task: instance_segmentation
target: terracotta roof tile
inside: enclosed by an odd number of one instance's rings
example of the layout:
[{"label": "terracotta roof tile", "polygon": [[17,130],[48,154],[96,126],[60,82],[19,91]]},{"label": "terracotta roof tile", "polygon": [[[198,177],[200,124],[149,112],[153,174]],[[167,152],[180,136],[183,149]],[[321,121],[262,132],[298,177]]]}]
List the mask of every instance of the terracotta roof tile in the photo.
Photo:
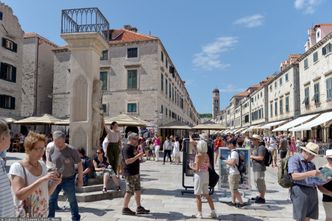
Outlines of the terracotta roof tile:
[{"label": "terracotta roof tile", "polygon": [[157,40],[158,38],[151,36],[138,33],[129,30],[123,29],[119,29],[121,30],[111,30],[111,37],[110,44],[122,43],[129,42],[142,41]]}]

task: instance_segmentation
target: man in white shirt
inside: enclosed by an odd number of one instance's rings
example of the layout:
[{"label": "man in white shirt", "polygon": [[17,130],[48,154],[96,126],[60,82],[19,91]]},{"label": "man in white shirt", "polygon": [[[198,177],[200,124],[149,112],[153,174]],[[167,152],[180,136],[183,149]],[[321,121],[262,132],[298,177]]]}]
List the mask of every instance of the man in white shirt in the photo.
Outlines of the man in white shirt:
[{"label": "man in white shirt", "polygon": [[[241,179],[240,173],[238,169],[239,161],[239,155],[236,149],[237,144],[237,140],[233,138],[234,139],[229,140],[227,144],[227,145],[230,150],[230,154],[225,162],[228,165],[229,169],[229,175],[228,177],[230,192],[231,190],[232,200],[231,204],[234,206],[241,208],[241,207],[245,206],[242,199],[241,195],[238,190],[239,189],[240,177]],[[237,205],[236,200],[238,200],[238,204]]]}]

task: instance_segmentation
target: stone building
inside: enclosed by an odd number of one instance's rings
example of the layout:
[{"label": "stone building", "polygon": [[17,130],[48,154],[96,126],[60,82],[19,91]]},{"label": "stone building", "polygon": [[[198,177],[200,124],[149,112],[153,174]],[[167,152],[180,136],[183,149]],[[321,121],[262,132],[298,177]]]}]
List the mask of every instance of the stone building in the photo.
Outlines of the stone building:
[{"label": "stone building", "polygon": [[[100,78],[102,82],[103,99],[102,103],[102,107],[105,114],[112,117],[122,113],[136,116],[147,121],[152,125],[159,125],[166,124],[173,121],[181,121],[190,124],[198,124],[199,117],[183,81],[176,69],[171,59],[159,38],[138,33],[136,28],[130,26],[126,26],[122,29],[110,30],[109,49],[103,52],[100,64]],[[70,62],[70,52],[66,47],[54,49],[54,73],[53,96],[53,115],[60,117],[67,117],[69,112],[67,103],[69,91],[66,85],[66,78],[70,73],[69,60]]]},{"label": "stone building", "polygon": [[23,70],[22,93],[22,117],[41,115],[46,113],[51,115],[52,111],[52,102],[54,66],[54,55],[52,50],[57,48],[58,46],[47,39],[35,33],[25,33],[23,43]]},{"label": "stone building", "polygon": [[[301,115],[305,115],[315,113],[332,112],[332,38],[332,31],[320,40],[321,41],[316,40],[317,43],[310,48],[299,58],[300,85],[300,103]],[[309,138],[314,137],[320,140],[324,140],[328,137],[332,140],[332,123],[327,121],[319,125],[314,125],[313,130],[312,131],[306,130],[305,137]]]},{"label": "stone building", "polygon": [[24,33],[20,25],[17,17],[13,13],[12,9],[8,6],[0,2],[0,37],[1,41],[0,54],[0,114],[1,117],[8,117],[19,118],[21,114],[21,101],[22,73],[23,35]]},{"label": "stone building", "polygon": [[268,118],[268,122],[273,122],[278,121],[285,120],[298,117],[300,114],[300,108],[299,79],[299,71],[297,59],[302,55],[290,55],[287,61],[283,62],[281,65],[281,69],[279,73],[275,77],[268,85],[268,106],[269,110]]}]

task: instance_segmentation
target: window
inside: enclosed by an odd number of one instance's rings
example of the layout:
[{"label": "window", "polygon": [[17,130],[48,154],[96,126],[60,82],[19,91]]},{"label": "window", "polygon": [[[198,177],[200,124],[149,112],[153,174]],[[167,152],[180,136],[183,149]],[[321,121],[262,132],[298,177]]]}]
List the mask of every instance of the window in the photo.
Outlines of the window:
[{"label": "window", "polygon": [[304,61],[304,69],[307,69],[308,67],[308,61],[307,57]]},{"label": "window", "polygon": [[129,113],[133,113],[137,112],[137,104],[135,103],[128,103],[127,108],[127,112]]},{"label": "window", "polygon": [[0,20],[4,19],[3,18],[3,14],[0,10]]},{"label": "window", "polygon": [[286,96],[285,99],[285,110],[287,114],[289,111],[289,96]]},{"label": "window", "polygon": [[278,114],[278,102],[276,99],[274,103],[275,103],[275,109],[274,107],[275,111],[275,116],[279,115]]},{"label": "window", "polygon": [[303,104],[304,102],[305,106],[308,106],[309,104],[309,87],[306,87],[304,90],[304,99]]},{"label": "window", "polygon": [[163,105],[161,105],[161,108],[160,113],[163,113],[164,112]]},{"label": "window", "polygon": [[164,59],[164,54],[161,50],[161,60],[163,63]]},{"label": "window", "polygon": [[102,82],[102,90],[107,90],[107,72],[100,72],[100,79]]},{"label": "window", "polygon": [[331,43],[328,43],[327,45],[322,48],[322,54],[325,55],[329,54],[332,50],[332,46]]},{"label": "window", "polygon": [[128,75],[127,88],[130,89],[137,89],[137,70],[128,70],[127,73],[128,71]]},{"label": "window", "polygon": [[103,52],[102,50],[102,55],[100,59],[101,60],[108,60],[108,50],[104,50]]},{"label": "window", "polygon": [[329,77],[326,81],[327,95],[327,100],[331,100],[332,98],[332,76],[330,79]]},{"label": "window", "polygon": [[281,86],[283,82],[281,77],[279,80],[280,87]]},{"label": "window", "polygon": [[165,93],[167,97],[168,94],[168,80],[166,78],[165,83]]},{"label": "window", "polygon": [[138,49],[136,48],[128,48],[127,51],[127,58],[134,58],[138,57]]},{"label": "window", "polygon": [[273,115],[273,102],[271,102],[270,105],[270,116],[272,119]]},{"label": "window", "polygon": [[285,74],[285,82],[288,82],[289,78],[288,80],[288,74],[289,73]]},{"label": "window", "polygon": [[171,113],[172,113],[170,109],[169,111],[169,118],[171,118]]},{"label": "window", "polygon": [[249,121],[249,115],[245,115],[245,120],[244,118],[245,123],[248,123]]},{"label": "window", "polygon": [[15,84],[16,80],[16,67],[13,66],[9,64],[5,63],[1,63],[0,72],[0,79],[2,79],[7,81],[14,82]]},{"label": "window", "polygon": [[107,111],[107,105],[106,104],[102,104],[102,109],[103,113],[106,113]]},{"label": "window", "polygon": [[314,63],[318,61],[318,52],[314,52],[313,55],[313,61]]},{"label": "window", "polygon": [[169,109],[165,108],[166,118],[168,115],[168,110]]},{"label": "window", "polygon": [[281,116],[283,113],[283,97],[281,97],[279,101],[279,110]]},{"label": "window", "polygon": [[163,91],[164,87],[164,77],[162,73],[161,75],[161,91]]},{"label": "window", "polygon": [[275,88],[277,88],[277,81],[275,81]]},{"label": "window", "polygon": [[14,52],[17,52],[17,44],[14,42],[8,39],[4,38],[2,38],[2,46],[7,49]]},{"label": "window", "polygon": [[270,89],[270,93],[272,90],[272,85],[270,85],[270,88],[269,86]]},{"label": "window", "polygon": [[166,59],[166,68],[168,68],[168,59]]},{"label": "window", "polygon": [[15,97],[13,97],[6,95],[0,95],[0,108],[9,109],[15,109]]},{"label": "window", "polygon": [[170,83],[169,84],[169,96],[170,100],[172,96],[172,87]]},{"label": "window", "polygon": [[320,101],[320,92],[319,83],[315,83],[314,86],[314,100],[315,104],[319,103]]}]

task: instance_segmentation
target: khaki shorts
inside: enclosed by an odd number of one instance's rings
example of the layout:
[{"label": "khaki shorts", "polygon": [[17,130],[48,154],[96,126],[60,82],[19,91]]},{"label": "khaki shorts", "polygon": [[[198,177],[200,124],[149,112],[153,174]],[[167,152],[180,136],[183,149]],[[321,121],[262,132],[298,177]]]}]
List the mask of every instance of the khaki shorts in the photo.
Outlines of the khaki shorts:
[{"label": "khaki shorts", "polygon": [[140,180],[140,176],[138,173],[137,175],[129,176],[125,176],[126,184],[126,191],[127,193],[134,194],[135,191],[140,191],[141,189]]},{"label": "khaki shorts", "polygon": [[328,219],[332,219],[332,202],[323,202],[323,204],[327,220]]},{"label": "khaki shorts", "polygon": [[240,174],[232,174],[234,175],[230,175],[228,176],[229,188],[232,193],[235,191],[237,191],[239,189],[240,177],[241,179]]},{"label": "khaki shorts", "polygon": [[194,194],[196,195],[209,194],[209,188],[208,190],[209,180],[209,173],[207,172],[198,172],[194,174]]},{"label": "khaki shorts", "polygon": [[254,172],[254,181],[258,190],[259,193],[264,193],[266,192],[265,177],[265,171],[257,172],[258,171]]}]

